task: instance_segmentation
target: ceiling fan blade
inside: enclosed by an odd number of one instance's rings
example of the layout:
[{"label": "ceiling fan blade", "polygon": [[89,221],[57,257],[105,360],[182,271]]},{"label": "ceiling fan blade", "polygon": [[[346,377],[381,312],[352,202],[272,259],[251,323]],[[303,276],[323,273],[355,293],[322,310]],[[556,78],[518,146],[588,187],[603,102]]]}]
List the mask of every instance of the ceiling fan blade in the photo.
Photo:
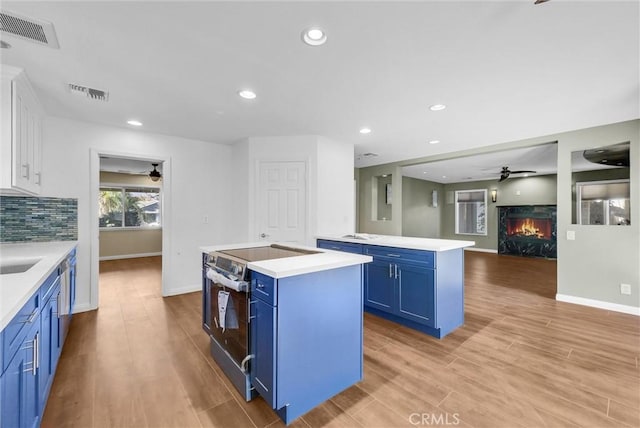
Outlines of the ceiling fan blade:
[{"label": "ceiling fan blade", "polygon": [[530,170],[519,170],[517,171],[510,171],[511,174],[526,173],[536,173],[536,171]]}]

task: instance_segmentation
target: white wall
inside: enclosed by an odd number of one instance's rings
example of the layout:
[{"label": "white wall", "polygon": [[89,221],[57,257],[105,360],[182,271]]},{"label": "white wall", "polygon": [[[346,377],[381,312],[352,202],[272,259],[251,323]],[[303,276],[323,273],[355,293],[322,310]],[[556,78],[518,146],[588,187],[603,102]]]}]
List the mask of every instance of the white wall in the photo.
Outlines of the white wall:
[{"label": "white wall", "polygon": [[318,170],[317,207],[317,227],[315,231],[317,235],[342,235],[355,232],[355,210],[354,187],[353,183],[354,177],[353,167],[354,163],[354,145],[335,141],[322,137],[318,137],[318,158],[317,162]]},{"label": "white wall", "polygon": [[[48,117],[44,124],[42,196],[78,198],[78,259],[77,300],[78,310],[91,309],[90,276],[91,235],[98,222],[91,218],[90,154],[92,149],[111,152],[115,151],[152,158],[171,158],[171,206],[165,206],[172,218],[171,229],[163,232],[170,235],[171,251],[163,254],[168,266],[166,293],[171,294],[200,289],[200,254],[197,246],[231,242],[239,240],[236,229],[227,226],[235,214],[222,208],[218,201],[229,201],[233,195],[231,186],[232,158],[231,147],[212,143],[109,127],[58,118]],[[202,220],[208,216],[208,225]]]}]

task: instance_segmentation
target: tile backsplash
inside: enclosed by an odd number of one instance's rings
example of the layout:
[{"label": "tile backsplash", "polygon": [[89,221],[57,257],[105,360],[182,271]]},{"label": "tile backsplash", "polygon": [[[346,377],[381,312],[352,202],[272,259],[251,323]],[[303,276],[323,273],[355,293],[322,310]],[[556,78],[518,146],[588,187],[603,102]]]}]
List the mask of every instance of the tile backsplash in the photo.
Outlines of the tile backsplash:
[{"label": "tile backsplash", "polygon": [[35,242],[78,240],[78,210],[77,199],[59,198],[10,196],[0,196],[0,242],[24,242],[28,241]]}]

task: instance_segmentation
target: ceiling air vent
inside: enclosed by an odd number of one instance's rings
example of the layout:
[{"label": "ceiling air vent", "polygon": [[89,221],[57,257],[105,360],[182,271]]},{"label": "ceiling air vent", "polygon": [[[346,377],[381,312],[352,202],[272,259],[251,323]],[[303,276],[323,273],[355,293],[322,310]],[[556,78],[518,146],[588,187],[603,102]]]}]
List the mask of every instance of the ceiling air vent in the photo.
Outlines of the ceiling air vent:
[{"label": "ceiling air vent", "polygon": [[59,46],[55,31],[52,23],[27,17],[11,12],[5,10],[0,13],[0,31],[43,45],[58,49]]},{"label": "ceiling air vent", "polygon": [[71,93],[84,96],[91,99],[101,101],[108,102],[109,93],[105,91],[101,90],[70,83],[68,86]]}]

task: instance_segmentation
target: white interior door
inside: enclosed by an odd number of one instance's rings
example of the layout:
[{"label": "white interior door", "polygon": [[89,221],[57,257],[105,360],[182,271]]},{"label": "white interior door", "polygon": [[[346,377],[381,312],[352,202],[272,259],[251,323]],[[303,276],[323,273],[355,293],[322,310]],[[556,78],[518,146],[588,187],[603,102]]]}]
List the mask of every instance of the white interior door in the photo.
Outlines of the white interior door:
[{"label": "white interior door", "polygon": [[259,167],[257,205],[257,230],[259,239],[275,242],[293,242],[304,243],[306,236],[306,162],[260,162]]}]

